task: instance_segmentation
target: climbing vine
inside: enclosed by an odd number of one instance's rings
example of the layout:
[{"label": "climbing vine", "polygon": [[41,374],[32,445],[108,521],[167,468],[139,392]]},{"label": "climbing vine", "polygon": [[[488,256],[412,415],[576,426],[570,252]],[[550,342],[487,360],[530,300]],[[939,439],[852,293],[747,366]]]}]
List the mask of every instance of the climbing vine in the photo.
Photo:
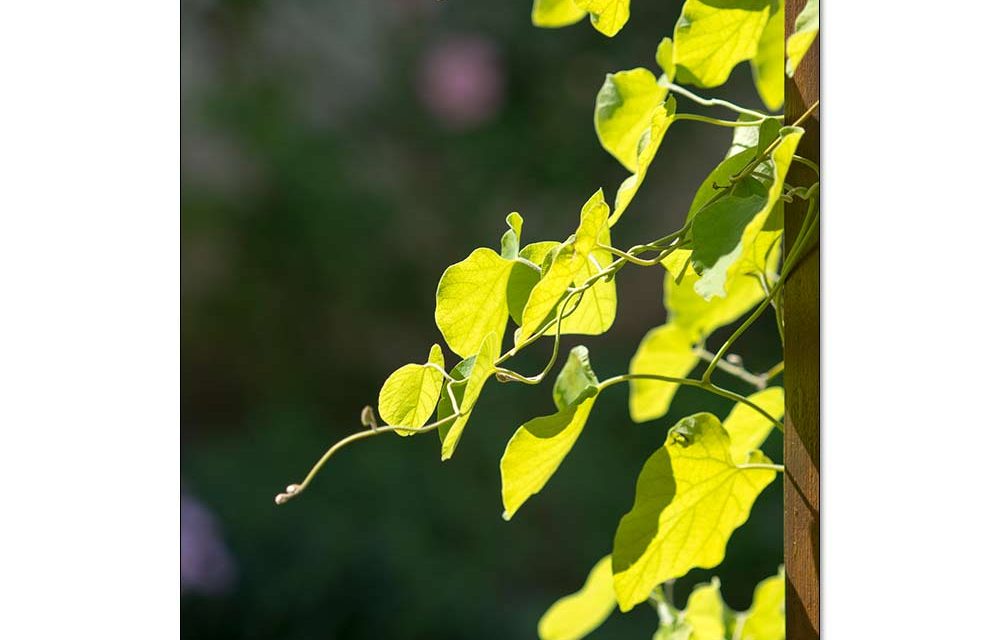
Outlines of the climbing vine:
[{"label": "climbing vine", "polygon": [[[749,371],[728,354],[737,340],[771,306],[783,341],[783,284],[815,240],[818,223],[819,181],[795,185],[786,180],[791,163],[801,162],[818,174],[816,165],[796,154],[805,119],[819,106],[814,103],[793,126],[782,126],[784,75],[791,75],[819,32],[818,0],[809,0],[786,43],[783,0],[687,0],[671,37],[665,37],[652,53],[659,71],[640,67],[607,75],[595,100],[594,125],[600,145],[629,172],[610,202],[600,188],[583,203],[577,228],[562,240],[523,242],[523,217],[509,213],[498,251],[482,246],[443,272],[436,294],[435,321],[449,350],[460,360],[449,369],[443,348],[434,343],[425,362],[406,364],[389,375],[378,396],[377,412],[366,406],[360,417],[365,429],[334,444],[301,481],[275,497],[279,505],[303,493],[334,454],[354,441],[389,433],[405,437],[437,432],[443,461],[452,457],[471,422],[481,390],[490,382],[538,385],[549,379],[558,361],[561,343],[575,335],[599,335],[613,327],[617,309],[616,274],[625,267],[663,270],[666,322],[650,330],[640,342],[627,372],[599,378],[584,346],[574,346],[552,382],[554,413],[529,419],[515,430],[500,461],[504,518],[508,520],[557,473],[606,388],[629,384],[629,414],[636,423],[664,418],[679,387],[690,386],[734,403],[724,419],[705,411],[682,418],[666,432],[664,444],[651,453],[637,479],[633,506],[620,520],[609,554],[596,562],[581,590],[554,603],[538,623],[542,640],[572,640],[590,634],[617,606],[625,612],[646,601],[659,615],[655,640],[776,640],[784,638],[784,578],[781,571],[760,581],[748,612],[733,612],[723,603],[718,580],[696,587],[682,609],[673,601],[672,583],[694,568],[714,568],[722,562],[730,535],[749,518],[757,496],[784,470],[758,449],[774,429],[783,429],[784,392],[776,382],[783,362],[760,374]],[[685,120],[733,129],[732,144],[699,188],[680,228],[629,248],[615,246],[612,231],[623,218],[674,122]],[[597,32],[614,37],[629,20],[629,0],[534,0],[532,22],[539,27],[564,27],[588,18]],[[748,60],[765,112],[693,92],[723,85],[738,64]],[[517,355],[548,340],[550,357],[541,372],[519,372],[514,365]],[[796,238],[784,238],[783,204],[798,199],[807,202],[805,219]],[[719,383],[720,372],[737,378],[757,389],[746,397]],[[679,99],[694,106],[726,109],[732,119],[679,110]],[[743,318],[717,351],[706,350],[708,337]],[[700,377],[690,375],[702,361],[709,363]]]}]

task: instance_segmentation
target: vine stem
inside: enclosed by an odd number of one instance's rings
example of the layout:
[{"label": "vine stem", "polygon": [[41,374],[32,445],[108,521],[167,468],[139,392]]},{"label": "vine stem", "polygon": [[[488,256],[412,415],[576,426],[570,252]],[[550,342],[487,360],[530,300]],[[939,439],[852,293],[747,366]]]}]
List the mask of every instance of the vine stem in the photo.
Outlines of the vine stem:
[{"label": "vine stem", "polygon": [[631,380],[654,380],[699,388],[730,400],[744,404],[766,418],[782,431],[783,424],[754,402],[739,394],[717,386],[708,381],[689,378],[683,378],[650,374],[638,374],[623,374],[609,378],[601,382],[598,386],[599,393],[610,386]]},{"label": "vine stem", "polygon": [[758,126],[768,118],[762,118],[757,120],[737,121],[731,121],[714,118],[697,114],[680,113],[673,116],[673,120],[684,120],[700,122],[725,127],[735,128],[749,126]]},{"label": "vine stem", "polygon": [[[722,359],[718,364],[718,368],[744,381],[760,390],[764,390],[767,384],[767,380],[764,376],[755,374],[740,366],[726,361]],[[700,347],[698,350],[698,356],[704,361],[709,362],[714,358],[714,353]]]},{"label": "vine stem", "polygon": [[670,91],[676,94],[681,95],[703,106],[711,107],[716,106],[723,107],[740,114],[749,115],[764,119],[772,117],[767,114],[754,110],[742,107],[727,101],[721,99],[711,98],[704,98],[679,85],[669,82],[665,85]]},{"label": "vine stem", "polygon": [[749,463],[745,464],[734,465],[739,469],[757,469],[770,470],[782,473],[784,472],[784,465],[759,463]]},{"label": "vine stem", "polygon": [[431,431],[457,418],[459,414],[454,414],[438,421],[418,428],[388,425],[375,427],[367,430],[358,432],[341,439],[331,446],[313,466],[301,483],[288,485],[285,492],[277,494],[274,502],[279,505],[284,504],[304,491],[323,467],[337,451],[354,442],[389,432],[406,431],[416,434]]}]

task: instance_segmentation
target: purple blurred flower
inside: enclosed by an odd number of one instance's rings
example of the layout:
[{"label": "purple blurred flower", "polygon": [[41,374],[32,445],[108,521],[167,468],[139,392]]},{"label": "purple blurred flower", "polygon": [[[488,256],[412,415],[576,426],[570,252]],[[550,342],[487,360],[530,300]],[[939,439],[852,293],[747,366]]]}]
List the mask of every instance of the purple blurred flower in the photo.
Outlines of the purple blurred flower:
[{"label": "purple blurred flower", "polygon": [[456,36],[443,39],[427,52],[421,64],[418,81],[418,94],[425,107],[447,127],[453,129],[468,129],[486,122],[496,114],[501,105],[504,95],[504,81],[499,54],[491,41],[479,36]]},{"label": "purple blurred flower", "polygon": [[234,559],[222,539],[217,517],[201,502],[189,496],[181,494],[181,554],[180,571],[181,591],[200,593],[207,595],[222,595],[228,592],[235,582],[236,570]]}]

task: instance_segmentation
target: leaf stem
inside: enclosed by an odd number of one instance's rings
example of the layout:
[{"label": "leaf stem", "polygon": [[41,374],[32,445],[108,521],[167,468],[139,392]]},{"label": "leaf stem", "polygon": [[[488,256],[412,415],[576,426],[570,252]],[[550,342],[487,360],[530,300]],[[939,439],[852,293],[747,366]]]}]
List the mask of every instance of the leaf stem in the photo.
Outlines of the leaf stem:
[{"label": "leaf stem", "polygon": [[739,106],[730,102],[721,99],[711,98],[704,98],[679,85],[669,82],[666,85],[670,91],[683,96],[694,102],[706,107],[720,106],[740,114],[755,116],[759,118],[766,118],[775,117],[761,112]]},{"label": "leaf stem", "polygon": [[[752,373],[743,367],[725,360],[721,360],[718,364],[718,368],[742,380],[755,387],[759,390],[763,390],[767,385],[767,379],[763,376]],[[711,362],[715,354],[701,347],[697,351],[699,357],[704,361]]]},{"label": "leaf stem", "polygon": [[739,469],[757,469],[770,470],[782,473],[784,470],[784,465],[759,463],[749,463],[745,464],[734,465]]},{"label": "leaf stem", "polygon": [[674,120],[686,120],[706,123],[720,126],[733,128],[749,126],[758,126],[768,118],[762,118],[757,120],[737,121],[730,121],[694,114],[680,113],[673,116]]}]

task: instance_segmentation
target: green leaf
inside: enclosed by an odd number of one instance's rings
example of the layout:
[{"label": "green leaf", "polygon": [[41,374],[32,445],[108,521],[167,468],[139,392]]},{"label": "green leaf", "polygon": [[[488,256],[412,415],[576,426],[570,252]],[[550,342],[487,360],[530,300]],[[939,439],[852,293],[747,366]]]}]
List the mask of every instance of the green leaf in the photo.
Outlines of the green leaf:
[{"label": "green leaf", "polygon": [[439,428],[439,433],[442,443],[442,461],[448,460],[452,456],[472,411],[485,383],[495,370],[495,362],[500,354],[500,342],[495,333],[491,333],[483,339],[465,386],[460,406],[460,416],[453,421]]},{"label": "green leaf", "polygon": [[516,212],[512,212],[506,217],[506,221],[510,229],[503,234],[501,241],[502,250],[501,255],[504,259],[513,260],[518,256],[520,239],[523,221],[522,217]]},{"label": "green leaf", "polygon": [[[650,330],[644,337],[630,363],[629,374],[652,374],[679,378],[687,375],[698,363],[699,357],[692,347],[692,339],[689,332],[684,328],[673,324],[667,324]],[[629,409],[633,422],[643,422],[659,418],[666,414],[679,385],[663,381],[638,379],[630,381]]]},{"label": "green leaf", "polygon": [[[599,189],[582,207],[579,227],[573,236],[550,253],[552,257],[548,267],[543,273],[539,282],[532,288],[522,313],[522,326],[516,336],[516,344],[521,345],[543,325],[553,317],[557,306],[581,270],[587,268],[586,263],[607,226],[609,207],[604,201],[603,192]],[[563,329],[569,333],[574,328],[571,324]],[[608,320],[607,311],[601,318],[602,323]]]},{"label": "green leaf", "polygon": [[[444,377],[440,370],[425,365],[407,364],[397,370],[386,380],[379,393],[378,410],[384,421],[390,425],[416,428],[424,425],[433,413],[438,402]],[[428,357],[428,363],[444,368],[443,352],[438,344],[433,344]],[[414,435],[413,431],[397,430],[398,434],[403,436]]]},{"label": "green leaf", "polygon": [[[757,239],[758,234],[765,228],[770,215],[781,216],[781,210],[773,211],[780,198],[784,181],[803,130],[796,127],[785,127],[780,132],[780,140],[771,155],[754,170],[759,177],[749,176],[733,187],[732,191],[702,207],[694,217],[691,232],[693,244],[692,265],[701,276],[693,288],[705,298],[726,295],[726,283],[732,279],[731,267],[740,267],[739,260]],[[745,154],[748,150],[729,158],[724,164]]]},{"label": "green leaf", "polygon": [[596,394],[599,381],[591,366],[587,347],[581,345],[573,348],[568,355],[567,361],[555,380],[553,391],[553,399],[557,409],[561,410],[573,407],[585,398]]},{"label": "green leaf", "polygon": [[597,31],[609,37],[615,36],[628,21],[630,14],[630,0],[575,0],[578,7],[590,14],[592,24]]},{"label": "green leaf", "polygon": [[[742,403],[737,403],[722,424],[731,440],[730,454],[735,463],[744,463],[754,451],[758,449],[772,431],[774,424],[759,413]],[[776,419],[781,419],[784,414],[785,402],[783,387],[771,387],[751,395],[747,399],[756,404]]]},{"label": "green leaf", "polygon": [[535,269],[521,261],[516,262],[513,266],[509,279],[507,293],[509,314],[514,322],[520,326],[523,320],[523,311],[532,290],[541,279],[542,266],[545,262],[547,257],[560,243],[553,241],[546,241],[527,245],[519,254],[520,257],[536,265]]},{"label": "green leaf", "polygon": [[808,0],[796,19],[793,33],[789,36],[786,47],[788,59],[786,66],[786,74],[790,77],[794,75],[796,69],[805,55],[812,45],[819,31],[819,0]]},{"label": "green leaf", "polygon": [[756,87],[764,105],[772,112],[780,109],[784,100],[784,50],[785,44],[784,21],[784,0],[773,7],[759,42],[757,51],[751,62],[752,73]]},{"label": "green leaf", "polygon": [[720,591],[719,579],[714,577],[710,583],[696,586],[689,597],[683,619],[690,627],[692,631],[691,640],[724,640],[726,631],[724,618],[725,608]]},{"label": "green leaf", "polygon": [[673,57],[679,81],[703,87],[715,87],[725,83],[735,65],[755,56],[771,10],[772,0],[686,0],[682,10],[682,14],[675,28]]},{"label": "green leaf", "polygon": [[658,46],[656,53],[656,61],[662,70],[668,81],[673,81],[675,74],[675,67],[673,59],[673,43],[670,38],[664,37]]},{"label": "green leaf", "polygon": [[486,336],[493,333],[502,341],[508,318],[507,293],[509,276],[514,263],[503,258],[491,249],[478,247],[464,260],[447,268],[443,274],[437,289],[435,316],[436,323],[449,347],[458,355],[464,358],[476,353]]},{"label": "green leaf", "polygon": [[520,426],[509,441],[501,460],[502,498],[505,510],[502,517],[509,521],[527,499],[541,490],[556,471],[577,440],[585,425],[595,400],[592,389],[592,395],[569,407],[551,415],[535,418]]},{"label": "green leaf", "polygon": [[581,20],[588,13],[578,7],[574,0],[534,0],[531,17],[533,26],[545,28],[557,28],[571,25]]},{"label": "green leaf", "polygon": [[638,168],[639,141],[642,135],[649,129],[654,110],[661,106],[667,94],[667,89],[659,85],[655,76],[646,68],[635,68],[607,75],[604,83],[597,95],[594,114],[594,125],[601,145],[628,170],[635,173]]},{"label": "green leaf", "polygon": [[[451,385],[453,395],[460,410],[466,384],[471,373],[477,356],[471,356],[457,363],[449,373],[452,378],[460,382]],[[446,390],[442,392],[438,405],[436,420],[440,421],[456,413],[447,390],[448,383],[446,383]],[[440,435],[448,431],[443,427],[439,428]]]},{"label": "green leaf", "polygon": [[[607,281],[603,278],[593,284],[583,292],[581,300],[574,310],[572,314],[563,319],[559,329],[562,334],[599,335],[608,330],[614,322],[617,308],[617,297],[615,280]],[[580,286],[591,277],[610,265],[613,259],[609,251],[595,248],[591,251],[587,259],[580,261],[580,267],[572,280],[575,286]],[[599,242],[607,246],[611,245],[610,232],[606,224],[598,235]],[[556,335],[556,325],[547,330],[546,335]]]},{"label": "green leaf", "polygon": [[[727,541],[735,529],[745,522],[758,495],[775,478],[776,472],[770,469],[737,467],[731,458],[729,437],[716,417],[708,413],[699,413],[680,420],[669,432],[665,444],[648,459],[638,478],[634,506],[619,522],[613,546],[613,569],[615,589],[620,607],[624,612],[646,600],[653,588],[664,581],[683,576],[694,567],[713,568],[723,560]],[[754,462],[768,463],[768,459],[758,452]]]},{"label": "green leaf", "polygon": [[641,185],[669,127],[675,121],[676,101],[672,95],[666,101],[663,106],[654,110],[651,119],[649,127],[639,139],[638,148],[637,171],[622,182],[617,192],[615,200],[615,210],[609,220],[609,226],[613,226],[624,213]]},{"label": "green leaf", "polygon": [[540,640],[577,640],[586,636],[600,626],[611,613],[615,606],[615,595],[612,583],[611,560],[610,556],[604,556],[591,570],[582,589],[560,599],[550,607],[540,620],[538,630]]},{"label": "green leaf", "polygon": [[671,324],[687,329],[693,341],[702,342],[714,331],[735,321],[749,311],[765,297],[761,286],[754,276],[738,272],[726,286],[727,294],[724,298],[717,297],[707,301],[695,291],[694,287],[699,278],[695,272],[687,271],[679,284],[676,277],[668,271],[664,278],[664,302]]},{"label": "green leaf", "polygon": [[777,575],[766,579],[759,583],[755,589],[751,607],[742,617],[743,621],[740,633],[740,640],[785,640],[785,579],[784,570],[780,569]]}]

